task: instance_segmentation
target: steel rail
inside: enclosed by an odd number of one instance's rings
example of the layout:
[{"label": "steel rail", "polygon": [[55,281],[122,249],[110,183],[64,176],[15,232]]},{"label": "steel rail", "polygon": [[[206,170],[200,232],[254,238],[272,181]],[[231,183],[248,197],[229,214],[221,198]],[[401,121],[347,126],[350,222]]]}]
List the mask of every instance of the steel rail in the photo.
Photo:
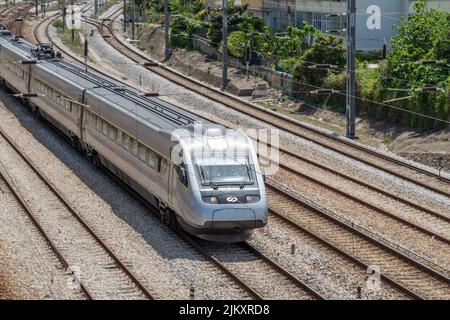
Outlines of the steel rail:
[{"label": "steel rail", "polygon": [[[317,234],[307,229],[299,224],[288,217],[272,209],[269,209],[269,213],[274,216],[278,218],[289,225],[295,229],[308,235],[315,240],[321,243],[332,250],[343,256],[352,262],[360,266],[365,269],[369,268],[369,265],[365,263],[361,260],[335,245],[325,239]],[[380,272],[381,279],[385,281],[402,292],[411,297],[418,300],[425,300],[422,296],[409,289],[395,280],[388,276],[382,272]]]},{"label": "steel rail", "polygon": [[[444,236],[401,217],[377,206],[369,202],[354,196],[349,193],[337,188],[331,186],[321,181],[292,168],[279,162],[278,163],[282,168],[299,175],[313,182],[329,189],[365,206],[386,216],[407,225],[447,244],[450,244],[450,240]],[[443,220],[450,223],[450,217],[444,215],[400,197],[362,181],[312,161],[285,149],[279,149],[289,155],[334,174],[377,192],[382,194],[395,200]],[[91,19],[86,19],[87,22],[98,27],[102,33],[104,24]],[[139,54],[122,44],[121,45],[134,54]],[[111,44],[109,40],[104,40]],[[113,33],[107,28],[111,34]]]},{"label": "steel rail", "polygon": [[[66,271],[71,271],[75,278],[74,272],[70,269],[70,266],[66,259],[57,247],[44,230],[43,228],[36,218],[32,209],[28,205],[19,192],[13,185],[13,183],[6,177],[4,173],[0,169],[0,178],[5,181],[5,183],[9,190],[21,207],[38,230],[64,267]],[[80,279],[77,279],[80,289],[85,297],[89,300],[94,300],[93,295]]]},{"label": "steel rail", "polygon": [[[440,275],[442,280],[442,276],[447,282],[448,280],[448,278],[437,272],[436,272],[435,276],[440,277]],[[390,250],[388,251],[393,250],[395,251],[396,250],[391,248],[391,247],[384,245],[386,244],[378,243],[381,244],[382,246],[386,246],[385,249]],[[429,269],[429,270],[432,274],[434,270],[428,268],[428,267],[421,265],[426,268],[424,269]],[[368,235],[362,234],[361,235],[365,237],[369,237]],[[414,292],[413,294],[412,292],[408,295],[413,296],[414,296]],[[403,258],[410,259],[409,257],[405,256]],[[419,296],[415,296],[415,298],[420,298]],[[76,57],[74,58],[78,60]],[[378,242],[378,240],[374,240],[376,241]],[[401,253],[400,253],[400,254],[404,255]],[[419,262],[418,262],[419,264],[421,263]],[[399,201],[401,201],[400,199]],[[357,231],[356,229],[355,231]],[[338,221],[339,223],[339,220]]]},{"label": "steel rail", "polygon": [[[158,63],[159,67],[145,67],[148,69],[190,90],[205,96],[209,98],[264,122],[268,120],[253,114],[251,109],[255,109],[285,122],[299,126],[303,129],[318,135],[353,148],[398,165],[424,174],[443,182],[448,188],[442,189],[431,186],[418,180],[392,170],[385,168],[370,161],[361,158],[335,147],[308,137],[301,133],[286,127],[269,122],[270,124],[290,133],[356,160],[400,178],[437,193],[450,197],[450,179],[438,175],[432,172],[398,159],[389,156],[366,147],[322,131],[304,124],[299,121],[277,113],[239,98],[223,92],[184,75],[167,67],[148,57],[144,54],[131,48],[122,42],[113,31],[111,25],[113,20],[108,18],[110,25],[106,26],[102,23],[90,20],[89,22],[97,27],[104,37],[107,42],[124,54],[124,49],[139,57],[141,60],[128,56],[131,59],[139,63],[143,61],[149,62]],[[233,105],[234,102],[251,108],[249,110],[243,110]],[[118,13],[120,9],[111,14],[110,17]],[[114,44],[115,42],[121,49],[117,48]],[[103,33],[107,30],[108,34]]]},{"label": "steel rail", "polygon": [[[433,269],[419,261],[409,256],[378,239],[363,232],[351,225],[335,217],[318,206],[307,202],[295,195],[280,188],[273,182],[268,181],[267,186],[276,192],[289,199],[301,206],[306,208],[323,217],[327,220],[332,222],[366,240],[374,244],[380,248],[389,252],[395,256],[409,263],[422,270],[426,273],[446,283],[450,283],[450,278],[438,271]],[[271,210],[270,205],[268,210]],[[272,212],[276,212],[273,209]]]},{"label": "steel rail", "polygon": [[0,134],[17,153],[39,178],[45,185],[57,198],[70,213],[96,241],[114,261],[119,267],[132,281],[142,292],[147,299],[154,299],[152,294],[137,278],[133,273],[120,259],[114,252],[96,233],[66,200],[62,194],[54,187],[53,183],[48,180],[36,167],[33,163],[20,149],[10,137],[6,134],[2,128],[0,128]]},{"label": "steel rail", "polygon": [[[256,299],[263,299],[263,297],[242,280],[231,272],[226,266],[219,261],[213,257],[203,248],[190,237],[182,231],[178,231],[179,236],[193,247],[197,251],[209,261],[212,263],[235,282],[248,294],[252,297]],[[281,273],[287,277],[292,277],[291,281],[295,281],[298,286],[302,285],[302,288],[316,298],[320,299],[324,299],[319,293],[314,291],[314,290],[298,279],[291,275],[288,271],[284,270],[274,262],[269,262],[271,260],[260,252],[259,251],[259,256],[269,264],[270,264],[275,268]],[[67,52],[54,43],[55,47],[56,47],[67,54]],[[39,37],[35,28],[35,36],[37,40]],[[140,196],[133,192],[133,194],[138,196],[144,201]],[[113,179],[117,182],[119,180]]]}]

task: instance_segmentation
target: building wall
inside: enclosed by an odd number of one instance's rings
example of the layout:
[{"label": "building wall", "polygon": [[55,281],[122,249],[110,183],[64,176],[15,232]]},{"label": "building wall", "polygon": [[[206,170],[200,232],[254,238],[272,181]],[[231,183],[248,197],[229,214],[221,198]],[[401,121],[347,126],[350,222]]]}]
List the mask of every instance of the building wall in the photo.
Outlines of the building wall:
[{"label": "building wall", "polygon": [[[302,27],[302,22],[305,21],[313,25],[325,33],[333,34],[337,36],[345,36],[345,32],[339,31],[346,28],[346,16],[340,16],[329,17],[330,14],[341,14],[347,11],[347,0],[236,0],[236,3],[249,4],[249,10],[257,16],[261,17],[278,32],[286,32],[287,26],[291,26]],[[356,46],[357,50],[374,50],[381,49],[384,43],[389,45],[391,37],[396,34],[396,27],[399,23],[401,18],[413,13],[412,6],[415,0],[356,0],[357,9],[356,30]],[[367,8],[371,5],[378,5],[381,11],[380,29],[368,29],[367,22],[371,15],[367,13]],[[450,0],[428,0],[428,6],[443,10],[450,11]],[[216,5],[221,6],[222,0],[209,0],[207,4]]]},{"label": "building wall", "polygon": [[[401,17],[405,17],[408,15],[409,7],[409,0],[361,0],[357,0],[356,36],[356,48],[360,50],[365,50],[382,49],[384,43],[389,45],[391,37],[396,34],[396,26],[399,25]],[[367,25],[369,19],[369,26],[371,21],[370,16],[372,15],[367,13],[367,9],[371,4],[376,4],[381,10],[380,29],[369,29]]]},{"label": "building wall", "polygon": [[295,9],[296,5],[295,0],[263,0],[264,18],[267,24],[271,25],[277,32],[285,32],[288,25],[295,25]]},{"label": "building wall", "polygon": [[[308,22],[325,33],[334,34],[338,36],[345,36],[345,33],[336,31],[346,29],[346,17],[330,17],[327,15],[345,13],[347,10],[347,1],[337,0],[295,0],[263,0],[263,7],[268,9],[268,13],[264,16],[266,22],[279,32],[286,31],[286,27],[290,25],[298,27],[302,27],[302,21]],[[401,18],[413,13],[412,8],[413,0],[356,0],[357,9],[356,30],[356,46],[357,50],[372,50],[381,49],[384,43],[389,45],[391,37],[396,34],[396,27],[399,23]],[[371,15],[366,12],[370,5],[377,5],[381,10],[380,29],[368,29],[367,22]],[[442,10],[450,11],[450,0],[428,0],[429,7],[438,8]]]}]

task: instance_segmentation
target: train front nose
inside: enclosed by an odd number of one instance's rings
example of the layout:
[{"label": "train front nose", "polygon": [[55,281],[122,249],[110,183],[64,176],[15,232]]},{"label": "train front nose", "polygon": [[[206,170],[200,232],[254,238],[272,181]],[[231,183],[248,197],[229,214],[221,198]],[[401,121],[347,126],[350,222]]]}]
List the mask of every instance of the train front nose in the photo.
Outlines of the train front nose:
[{"label": "train front nose", "polygon": [[254,210],[245,208],[228,208],[226,209],[214,210],[212,218],[212,228],[215,229],[232,230],[253,229],[258,227],[258,224]]}]

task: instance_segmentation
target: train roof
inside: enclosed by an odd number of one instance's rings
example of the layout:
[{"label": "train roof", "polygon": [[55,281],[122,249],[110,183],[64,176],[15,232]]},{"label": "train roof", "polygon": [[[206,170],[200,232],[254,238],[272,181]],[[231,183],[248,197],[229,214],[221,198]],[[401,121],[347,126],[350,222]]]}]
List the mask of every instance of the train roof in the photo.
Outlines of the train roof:
[{"label": "train roof", "polygon": [[98,95],[103,99],[125,109],[134,114],[143,121],[147,121],[159,128],[165,131],[170,131],[182,127],[189,127],[196,122],[201,122],[205,124],[210,123],[201,118],[178,107],[156,97],[146,97],[143,92],[111,78],[89,68],[87,69],[82,65],[68,61],[60,57],[55,57],[55,53],[51,54],[48,46],[37,46],[19,38],[5,35],[0,37],[1,44],[30,59],[35,59],[39,61],[39,66],[51,71],[94,94]]}]

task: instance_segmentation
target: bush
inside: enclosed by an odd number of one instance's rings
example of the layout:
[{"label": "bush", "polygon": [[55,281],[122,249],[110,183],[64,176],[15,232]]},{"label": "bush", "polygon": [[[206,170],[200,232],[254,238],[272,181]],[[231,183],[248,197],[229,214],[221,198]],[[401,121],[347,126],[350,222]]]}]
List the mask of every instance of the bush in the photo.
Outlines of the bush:
[{"label": "bush", "polygon": [[332,72],[331,70],[312,70],[307,67],[313,64],[330,64],[335,65],[340,68],[344,68],[346,61],[346,51],[342,44],[342,41],[332,36],[319,35],[314,45],[307,49],[297,64],[295,65],[293,74],[294,79],[311,84],[315,86],[322,86],[323,82]]},{"label": "bush", "polygon": [[373,62],[378,61],[383,59],[383,54],[382,50],[373,50],[369,51],[357,51],[356,54],[356,58],[361,61]]},{"label": "bush", "polygon": [[345,71],[344,72],[336,73],[331,73],[324,79],[323,86],[325,88],[333,89],[343,91],[347,90],[346,89],[346,83],[347,75]]},{"label": "bush", "polygon": [[[449,68],[431,65],[423,65],[416,63],[421,60],[438,60],[447,66],[450,61],[450,44],[449,40],[450,30],[450,13],[426,7],[426,1],[422,0],[415,3],[414,7],[416,14],[412,15],[407,19],[402,20],[398,28],[398,34],[391,40],[391,51],[388,55],[386,60],[380,64],[379,77],[384,80],[379,82],[383,88],[412,89],[408,92],[401,92],[394,94],[385,90],[379,92],[379,99],[384,100],[398,96],[412,95],[411,99],[390,103],[394,105],[412,111],[445,120],[449,120],[450,97],[449,93],[450,81],[449,83],[450,73]],[[434,120],[410,113],[401,112],[402,123],[419,129],[441,128],[447,125],[443,122]],[[434,85],[442,89],[442,92],[426,93],[420,93],[414,89]],[[391,110],[383,113],[386,118],[390,120]]]},{"label": "bush", "polygon": [[[229,1],[227,14],[228,20],[228,28],[229,32],[240,31],[246,34],[255,33],[263,33],[267,27],[263,19],[258,17],[254,17],[251,13],[247,12],[247,5],[236,5],[233,1]],[[222,22],[223,16],[221,10],[211,12],[210,22],[208,28],[207,37],[215,47],[219,48],[222,41]],[[252,48],[256,48],[257,43],[253,41],[254,36],[252,38]]]},{"label": "bush", "polygon": [[53,26],[56,28],[61,28],[62,30],[63,26],[63,22],[62,19],[57,19],[53,22]]},{"label": "bush", "polygon": [[245,33],[241,31],[233,31],[235,32],[231,32],[228,38],[228,45],[229,53],[232,55],[236,57],[241,58],[245,57],[246,50],[249,43],[249,42]]},{"label": "bush", "polygon": [[298,63],[299,59],[296,57],[291,57],[293,58],[289,58],[283,59],[278,62],[278,66],[282,68],[285,72],[290,73],[292,73],[296,64]]},{"label": "bush", "polygon": [[171,21],[170,41],[172,46],[181,48],[192,49],[193,45],[192,36],[196,31],[202,27],[202,22],[194,19],[188,16],[178,15],[174,15]]}]

